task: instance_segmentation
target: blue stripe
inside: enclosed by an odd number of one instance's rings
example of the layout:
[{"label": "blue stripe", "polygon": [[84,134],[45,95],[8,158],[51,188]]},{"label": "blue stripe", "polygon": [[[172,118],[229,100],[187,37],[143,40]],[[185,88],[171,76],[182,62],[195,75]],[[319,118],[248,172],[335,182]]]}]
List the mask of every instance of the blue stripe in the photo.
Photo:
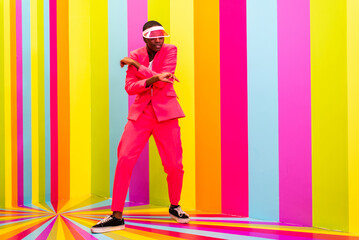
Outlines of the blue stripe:
[{"label": "blue stripe", "polygon": [[24,170],[23,172],[24,176],[23,180],[24,192],[24,204],[31,203],[32,199],[32,160],[31,121],[31,46],[30,23],[30,0],[22,0],[22,29],[23,69],[23,152]]},{"label": "blue stripe", "polygon": [[120,60],[127,55],[127,49],[128,45],[127,40],[127,0],[108,0],[108,35],[109,67],[109,116],[110,158],[110,196],[112,196],[114,177],[117,161],[117,147],[121,137],[125,125],[127,121],[128,107],[128,98],[124,88],[126,72],[120,66]]},{"label": "blue stripe", "polygon": [[278,221],[279,217],[279,180],[278,157],[278,100],[277,45],[277,7],[276,0],[253,0],[247,2],[247,10],[248,78],[248,128],[249,162],[249,217],[267,220]]},{"label": "blue stripe", "polygon": [[[51,201],[50,197],[51,191],[51,170],[50,166],[51,162],[51,152],[50,143],[51,139],[50,130],[50,72],[49,37],[49,0],[44,0],[44,77],[45,99],[45,198],[47,203]],[[52,204],[48,204],[48,205],[52,207]]]}]

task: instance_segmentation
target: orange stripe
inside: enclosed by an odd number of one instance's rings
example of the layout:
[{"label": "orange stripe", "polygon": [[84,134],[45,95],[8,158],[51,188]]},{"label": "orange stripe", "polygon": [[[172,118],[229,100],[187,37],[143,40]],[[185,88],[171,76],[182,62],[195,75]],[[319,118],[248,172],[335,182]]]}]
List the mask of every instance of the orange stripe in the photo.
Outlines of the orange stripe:
[{"label": "orange stripe", "polygon": [[[219,38],[219,1],[204,2],[200,0],[194,0],[194,33],[195,85],[195,106],[196,166],[196,206],[199,210],[215,212],[221,212],[221,132],[220,128],[221,124],[220,119],[220,54],[219,49],[220,45]],[[211,33],[211,37],[208,37],[208,33]]]},{"label": "orange stripe", "polygon": [[58,187],[59,197],[58,195],[59,203],[59,209],[69,200],[70,188],[70,144],[70,110],[69,87],[69,45],[68,4],[68,0],[57,1],[57,21],[58,25],[57,32],[58,56],[58,98],[58,145],[59,149],[58,154],[58,182],[61,183]]},{"label": "orange stripe", "polygon": [[12,205],[17,207],[17,186],[18,188],[17,179],[17,90],[16,57],[16,1],[10,1],[10,43],[11,65],[11,123],[12,153]]}]

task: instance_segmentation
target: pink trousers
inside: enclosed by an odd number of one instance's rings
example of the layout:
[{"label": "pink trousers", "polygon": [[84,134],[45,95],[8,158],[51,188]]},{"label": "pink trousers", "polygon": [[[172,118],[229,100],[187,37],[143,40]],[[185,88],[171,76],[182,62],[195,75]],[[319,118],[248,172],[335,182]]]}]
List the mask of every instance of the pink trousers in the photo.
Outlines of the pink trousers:
[{"label": "pink trousers", "polygon": [[136,121],[129,120],[124,129],[118,148],[118,161],[116,169],[113,190],[112,211],[123,211],[124,206],[130,182],[132,171],[141,152],[152,134],[156,143],[167,177],[168,188],[170,203],[174,205],[178,205],[180,198],[182,187],[183,178],[182,151],[180,136],[180,128],[178,124],[178,119],[175,119],[162,122],[158,122],[155,113],[151,104],[149,104],[144,111]]}]

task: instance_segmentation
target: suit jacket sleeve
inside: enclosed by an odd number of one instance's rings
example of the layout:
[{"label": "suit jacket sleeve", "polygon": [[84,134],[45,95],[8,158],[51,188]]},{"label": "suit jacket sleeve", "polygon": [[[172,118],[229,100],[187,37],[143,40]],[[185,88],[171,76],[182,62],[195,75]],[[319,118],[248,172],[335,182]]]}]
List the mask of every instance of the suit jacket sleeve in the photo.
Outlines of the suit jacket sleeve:
[{"label": "suit jacket sleeve", "polygon": [[[170,48],[168,52],[161,67],[158,72],[156,72],[142,65],[140,67],[137,72],[142,75],[145,78],[149,78],[160,73],[169,72],[173,73],[174,74],[176,68],[177,56],[177,49],[176,47],[172,45],[173,47]],[[167,84],[171,84],[169,83],[163,82],[159,81],[159,82],[154,83],[154,87],[161,88],[162,88]]]},{"label": "suit jacket sleeve", "polygon": [[[129,95],[133,95],[141,93],[145,91],[149,90],[149,88],[146,88],[146,82],[147,78],[145,79],[140,79],[136,76],[137,70],[133,65],[129,65],[126,74],[125,89],[128,94]],[[133,53],[131,52],[129,57],[137,61],[137,59]]]}]

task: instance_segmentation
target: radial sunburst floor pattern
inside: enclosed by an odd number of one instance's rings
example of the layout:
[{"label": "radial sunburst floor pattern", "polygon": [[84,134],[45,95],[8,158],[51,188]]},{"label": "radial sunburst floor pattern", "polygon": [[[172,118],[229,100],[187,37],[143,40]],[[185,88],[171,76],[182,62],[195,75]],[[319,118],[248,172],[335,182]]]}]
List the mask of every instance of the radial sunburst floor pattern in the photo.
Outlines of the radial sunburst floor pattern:
[{"label": "radial sunburst floor pattern", "polygon": [[105,200],[101,198],[92,197],[85,199],[72,200],[65,203],[59,203],[55,206],[60,210],[55,212],[52,204],[40,204],[9,209],[0,209],[0,239],[118,239],[197,239],[231,239],[252,240],[256,239],[301,240],[318,239],[341,240],[350,240],[359,239],[357,235],[312,228],[308,228],[291,225],[260,221],[252,219],[235,217],[221,214],[212,214],[195,211],[189,211],[192,221],[188,224],[179,224],[172,221],[167,214],[168,209],[163,207],[126,203],[125,214],[126,226],[125,230],[99,234],[91,234],[90,228],[100,220],[110,213],[111,200]]}]

